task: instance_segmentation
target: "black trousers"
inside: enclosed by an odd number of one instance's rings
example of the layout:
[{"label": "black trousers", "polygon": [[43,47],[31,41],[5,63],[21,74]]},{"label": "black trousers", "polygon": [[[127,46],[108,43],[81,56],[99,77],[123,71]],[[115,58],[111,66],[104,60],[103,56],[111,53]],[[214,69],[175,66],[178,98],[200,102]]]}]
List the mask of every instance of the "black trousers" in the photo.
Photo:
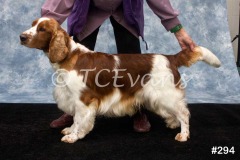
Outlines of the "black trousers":
[{"label": "black trousers", "polygon": [[[119,53],[123,53],[121,54],[127,53],[140,54],[141,52],[140,43],[138,38],[134,36],[134,35],[121,25],[112,17],[110,17],[110,21],[113,27],[116,44],[118,54]],[[78,40],[77,37],[74,37],[74,41],[75,41],[85,46],[91,50],[94,50],[98,33],[100,27],[99,27],[92,33],[81,41]]]}]

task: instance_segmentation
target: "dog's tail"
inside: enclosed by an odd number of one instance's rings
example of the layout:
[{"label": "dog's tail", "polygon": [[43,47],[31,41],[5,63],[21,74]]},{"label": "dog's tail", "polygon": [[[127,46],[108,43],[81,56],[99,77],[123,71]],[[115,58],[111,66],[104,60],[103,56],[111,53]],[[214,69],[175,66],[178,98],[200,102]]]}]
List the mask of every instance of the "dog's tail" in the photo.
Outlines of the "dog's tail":
[{"label": "dog's tail", "polygon": [[189,49],[184,50],[175,55],[174,54],[174,58],[176,62],[176,66],[179,67],[184,66],[189,67],[193,64],[194,64],[198,61],[203,61],[212,66],[217,68],[221,66],[221,62],[220,61],[211,51],[206,48],[199,46],[195,48],[194,47],[194,52]]}]

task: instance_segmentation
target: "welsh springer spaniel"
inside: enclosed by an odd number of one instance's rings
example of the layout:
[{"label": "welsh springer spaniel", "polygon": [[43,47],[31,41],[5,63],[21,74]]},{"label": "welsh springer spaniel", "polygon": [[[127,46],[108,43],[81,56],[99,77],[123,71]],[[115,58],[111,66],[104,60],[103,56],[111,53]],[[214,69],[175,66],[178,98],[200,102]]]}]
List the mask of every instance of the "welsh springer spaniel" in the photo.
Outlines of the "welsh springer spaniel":
[{"label": "welsh springer spaniel", "polygon": [[[194,53],[189,50],[184,50],[175,55],[147,54],[109,54],[91,51],[82,45],[74,42],[54,19],[46,18],[41,18],[33,21],[31,28],[20,35],[21,44],[30,48],[36,48],[44,51],[57,73],[58,79],[54,92],[54,97],[59,108],[66,113],[74,117],[74,122],[71,127],[63,129],[62,132],[65,136],[61,140],[68,143],[73,143],[80,139],[84,138],[93,128],[95,119],[97,115],[114,116],[123,116],[127,115],[132,116],[135,112],[143,107],[151,111],[164,118],[168,128],[174,128],[181,127],[181,132],[176,135],[175,139],[182,142],[187,140],[190,136],[189,127],[189,118],[190,114],[186,103],[184,90],[178,68],[182,66],[190,66],[198,61],[203,61],[214,67],[218,67],[222,64],[215,55],[207,49],[203,47],[196,47]],[[65,82],[63,86],[62,82]]]}]

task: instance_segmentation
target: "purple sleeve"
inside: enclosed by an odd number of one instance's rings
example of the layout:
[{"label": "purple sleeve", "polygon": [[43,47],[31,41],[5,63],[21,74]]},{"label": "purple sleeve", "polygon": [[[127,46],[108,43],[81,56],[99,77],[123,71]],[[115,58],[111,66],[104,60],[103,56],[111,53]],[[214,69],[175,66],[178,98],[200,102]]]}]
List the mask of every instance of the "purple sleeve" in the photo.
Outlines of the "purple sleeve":
[{"label": "purple sleeve", "polygon": [[46,0],[41,9],[41,16],[44,17],[54,18],[56,20],[61,24],[64,22],[71,12],[73,5],[75,0]]},{"label": "purple sleeve", "polygon": [[161,20],[162,25],[164,26],[167,31],[171,30],[174,27],[179,24],[181,24],[178,18],[176,17],[180,14],[175,10],[173,9],[169,0],[147,0],[147,2],[149,6],[152,10]]}]

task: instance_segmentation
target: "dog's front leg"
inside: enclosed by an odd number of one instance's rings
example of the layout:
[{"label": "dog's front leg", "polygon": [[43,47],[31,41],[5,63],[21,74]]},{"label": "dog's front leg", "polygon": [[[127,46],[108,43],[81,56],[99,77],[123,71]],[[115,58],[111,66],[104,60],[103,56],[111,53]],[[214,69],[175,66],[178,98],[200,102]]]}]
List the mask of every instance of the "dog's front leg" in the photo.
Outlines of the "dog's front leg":
[{"label": "dog's front leg", "polygon": [[74,123],[70,126],[72,127],[67,127],[61,131],[62,134],[67,135],[71,134],[74,128],[75,128],[75,124]]},{"label": "dog's front leg", "polygon": [[82,105],[77,105],[75,109],[74,121],[73,125],[69,128],[65,128],[62,132],[63,134],[67,134],[60,140],[67,143],[73,143],[80,139],[84,138],[93,128],[96,115],[96,111],[94,107]]}]

